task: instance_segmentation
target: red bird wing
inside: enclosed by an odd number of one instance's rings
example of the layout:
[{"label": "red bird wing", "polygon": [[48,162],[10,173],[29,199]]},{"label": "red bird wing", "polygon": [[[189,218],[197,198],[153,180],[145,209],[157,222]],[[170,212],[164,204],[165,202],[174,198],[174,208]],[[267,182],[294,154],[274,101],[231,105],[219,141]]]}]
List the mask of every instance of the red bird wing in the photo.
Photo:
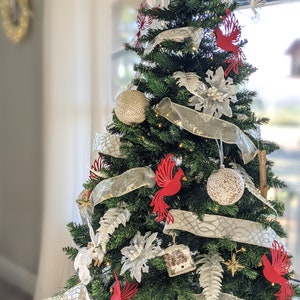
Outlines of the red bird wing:
[{"label": "red bird wing", "polygon": [[132,298],[138,291],[138,283],[129,283],[127,282],[124,286],[121,292],[121,300],[128,300]]},{"label": "red bird wing", "polygon": [[236,43],[239,41],[241,34],[241,28],[238,21],[233,13],[232,13],[228,10],[226,10],[226,16],[224,17],[223,24],[225,33],[224,31],[224,34],[233,42],[231,43]]},{"label": "red bird wing", "polygon": [[283,246],[281,245],[275,240],[273,243],[273,247],[270,250],[272,258],[272,266],[281,276],[287,274],[290,268],[291,262],[289,257]]},{"label": "red bird wing", "polygon": [[156,173],[155,179],[157,184],[159,187],[163,187],[167,186],[169,182],[173,179],[173,170],[175,166],[175,162],[171,160],[173,159],[173,154],[168,154],[166,158],[163,158],[157,168]]}]

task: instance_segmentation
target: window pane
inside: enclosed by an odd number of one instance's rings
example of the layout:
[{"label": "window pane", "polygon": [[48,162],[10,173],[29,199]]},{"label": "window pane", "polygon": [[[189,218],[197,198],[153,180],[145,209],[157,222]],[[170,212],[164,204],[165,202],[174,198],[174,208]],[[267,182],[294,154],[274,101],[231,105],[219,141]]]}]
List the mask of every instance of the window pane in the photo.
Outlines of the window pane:
[{"label": "window pane", "polygon": [[135,38],[137,31],[137,26],[136,22],[137,14],[137,9],[140,4],[140,0],[130,1],[117,1],[114,6],[113,11],[113,26],[112,43],[113,47],[112,62],[112,91],[114,96],[118,94],[120,90],[125,88],[130,82],[134,77],[133,64],[138,61],[139,57],[131,51],[124,51],[124,44],[127,42],[131,42]]},{"label": "window pane", "polygon": [[300,228],[300,124],[300,78],[293,76],[291,70],[298,67],[293,65],[300,59],[300,50],[295,51],[296,58],[286,52],[300,36],[299,28],[300,24],[299,14],[300,8],[300,2],[267,6],[259,9],[259,19],[255,21],[251,18],[254,13],[250,10],[241,10],[239,14],[240,21],[243,25],[243,35],[248,41],[245,52],[248,61],[259,70],[250,77],[248,87],[258,92],[258,97],[254,105],[257,115],[270,118],[270,124],[261,127],[262,139],[275,142],[280,146],[280,150],[274,152],[269,157],[274,163],[273,172],[288,185],[287,189],[279,191],[269,191],[268,198],[276,197],[285,202],[286,208],[285,217],[280,219],[288,234],[287,245],[294,257],[293,264],[296,271],[296,278],[300,280],[300,240],[299,236]]}]

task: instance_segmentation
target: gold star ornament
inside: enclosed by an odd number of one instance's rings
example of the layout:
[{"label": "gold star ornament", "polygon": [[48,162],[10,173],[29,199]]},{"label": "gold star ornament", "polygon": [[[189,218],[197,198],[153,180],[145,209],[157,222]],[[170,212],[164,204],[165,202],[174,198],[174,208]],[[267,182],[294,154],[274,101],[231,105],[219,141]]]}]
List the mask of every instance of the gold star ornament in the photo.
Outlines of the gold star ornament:
[{"label": "gold star ornament", "polygon": [[242,266],[236,258],[236,253],[233,253],[231,258],[232,259],[226,262],[223,263],[227,266],[227,270],[230,271],[231,271],[232,277],[234,277],[236,272],[240,269],[242,269],[245,267],[243,266]]}]

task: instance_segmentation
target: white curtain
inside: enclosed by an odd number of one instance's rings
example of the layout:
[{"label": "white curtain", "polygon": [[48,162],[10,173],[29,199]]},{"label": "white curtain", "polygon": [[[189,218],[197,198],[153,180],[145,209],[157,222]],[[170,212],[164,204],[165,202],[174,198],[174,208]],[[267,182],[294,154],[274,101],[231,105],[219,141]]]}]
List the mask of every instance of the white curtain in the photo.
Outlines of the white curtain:
[{"label": "white curtain", "polygon": [[37,284],[34,299],[41,300],[51,296],[63,288],[67,278],[73,273],[73,267],[61,249],[65,246],[73,245],[66,224],[72,221],[80,221],[76,200],[88,175],[88,167],[91,162],[91,142],[95,132],[103,130],[111,115],[110,75],[111,35],[111,12],[112,0],[45,0],[44,5],[44,124],[43,132],[44,136],[44,184],[42,237],[41,250]]}]

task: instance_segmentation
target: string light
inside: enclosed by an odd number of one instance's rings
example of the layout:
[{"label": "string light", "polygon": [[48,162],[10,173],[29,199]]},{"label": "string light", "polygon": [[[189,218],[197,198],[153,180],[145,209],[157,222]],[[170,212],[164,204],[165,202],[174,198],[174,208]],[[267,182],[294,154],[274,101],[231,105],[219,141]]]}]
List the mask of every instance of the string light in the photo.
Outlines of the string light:
[{"label": "string light", "polygon": [[[18,7],[20,11],[20,15],[17,19],[16,12],[14,12],[11,4],[11,0],[1,0],[0,5],[0,14],[2,17],[2,23],[6,36],[10,39],[15,43],[20,42],[25,36],[28,30],[31,13],[29,6],[28,0],[15,0],[16,7]],[[13,20],[14,16],[17,20]]]}]

